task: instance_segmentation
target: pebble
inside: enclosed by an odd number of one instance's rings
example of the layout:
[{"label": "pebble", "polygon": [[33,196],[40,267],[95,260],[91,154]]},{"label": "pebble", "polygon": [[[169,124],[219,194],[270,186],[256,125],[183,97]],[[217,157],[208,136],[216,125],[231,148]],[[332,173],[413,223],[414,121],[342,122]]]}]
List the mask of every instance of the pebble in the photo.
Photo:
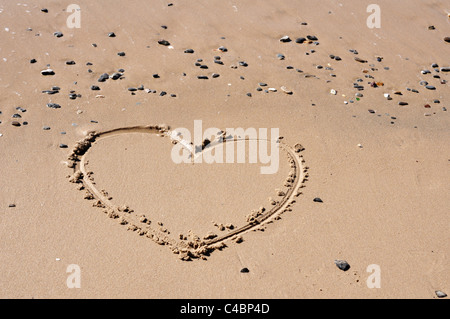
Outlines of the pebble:
[{"label": "pebble", "polygon": [[250,272],[248,268],[243,268],[239,271],[242,273],[249,273]]},{"label": "pebble", "polygon": [[108,32],[108,37],[116,37],[116,34],[114,32],[110,32],[109,34]]},{"label": "pebble", "polygon": [[428,82],[426,81],[420,81],[419,84],[423,86],[429,85],[428,84]]},{"label": "pebble", "polygon": [[331,89],[330,92],[330,94],[336,95],[337,93],[338,92],[334,89]]},{"label": "pebble", "polygon": [[435,87],[431,85],[426,85],[425,88],[429,90],[436,90],[436,87]]},{"label": "pebble", "polygon": [[347,261],[343,260],[336,260],[334,261],[336,265],[339,269],[340,269],[344,271],[348,271],[346,270],[350,269],[350,266]]},{"label": "pebble", "polygon": [[110,77],[111,79],[116,80],[120,78],[123,74],[121,73],[115,72],[117,73],[113,73]]},{"label": "pebble", "polygon": [[277,58],[280,60],[284,60],[285,58],[286,57],[282,54],[277,54]]},{"label": "pebble", "polygon": [[71,60],[70,61],[66,61],[66,65],[74,65],[77,63],[75,61]]},{"label": "pebble", "polygon": [[122,57],[126,55],[125,52],[119,52],[116,54]]},{"label": "pebble", "polygon": [[95,85],[93,85],[89,88],[92,90],[96,91],[100,90],[100,87]]},{"label": "pebble", "polygon": [[431,74],[431,71],[429,70],[422,70],[421,73],[425,75],[426,74]]},{"label": "pebble", "polygon": [[54,103],[49,103],[48,102],[47,107],[54,109],[58,109],[62,107],[58,104]]},{"label": "pebble", "polygon": [[192,49],[187,49],[183,52],[186,53],[193,54],[194,52],[194,50]]},{"label": "pebble", "polygon": [[18,127],[22,125],[17,121],[12,121],[11,124],[13,126],[15,126]]},{"label": "pebble", "polygon": [[30,62],[32,64],[36,63],[38,61],[35,59],[31,59]]},{"label": "pebble", "polygon": [[355,59],[355,61],[362,63],[367,63],[367,60],[362,59],[358,57],[353,58]]},{"label": "pebble", "polygon": [[215,73],[213,73],[212,76],[212,78],[216,78],[220,76],[219,74]]},{"label": "pebble", "polygon": [[10,208],[14,208],[17,206],[14,204],[9,204],[8,207]]},{"label": "pebble", "polygon": [[315,36],[313,35],[308,35],[307,38],[308,40],[312,41],[316,41],[319,39]]},{"label": "pebble", "polygon": [[105,73],[103,74],[99,77],[98,82],[104,82],[108,79],[110,78],[109,74]]},{"label": "pebble", "polygon": [[403,106],[405,106],[409,104],[406,102],[398,102],[398,105]]},{"label": "pebble", "polygon": [[245,94],[250,97],[252,97],[252,94],[250,93]]},{"label": "pebble", "polygon": [[450,67],[441,67],[440,71],[443,72],[450,72]]},{"label": "pebble", "polygon": [[240,61],[239,64],[240,66],[247,67],[248,65],[248,63],[244,61]]},{"label": "pebble", "polygon": [[67,148],[69,147],[65,144],[61,144],[60,143],[59,148]]},{"label": "pebble", "polygon": [[208,76],[200,75],[196,77],[198,78],[196,79],[208,79]]},{"label": "pebble", "polygon": [[313,199],[313,202],[323,203],[323,200],[321,198],[317,197]]},{"label": "pebble", "polygon": [[163,96],[167,94],[167,92],[163,91],[161,91],[159,96]]},{"label": "pebble", "polygon": [[439,290],[435,291],[436,296],[439,298],[443,298],[447,297],[447,294]]},{"label": "pebble", "polygon": [[221,46],[217,49],[223,52],[227,52],[228,50],[226,47],[222,46]]},{"label": "pebble", "polygon": [[292,95],[293,93],[292,91],[288,89],[284,86],[283,85],[280,89],[285,93],[289,95]]},{"label": "pebble", "polygon": [[44,8],[43,9],[42,7],[41,12],[48,13],[48,9]]},{"label": "pebble", "polygon": [[307,42],[307,39],[303,37],[299,37],[301,38],[298,38],[294,41],[297,43],[301,44],[305,42],[306,40]]},{"label": "pebble", "polygon": [[52,129],[48,126],[45,126],[41,129],[45,130],[49,130]]},{"label": "pebble", "polygon": [[161,45],[165,46],[169,46],[171,44],[166,40],[160,40],[157,42]]},{"label": "pebble", "polygon": [[48,69],[43,70],[42,69],[41,74],[45,76],[50,75],[54,75],[55,73],[52,69],[48,68]]},{"label": "pebble", "polygon": [[287,43],[287,42],[291,42],[291,41],[290,37],[286,35],[287,36],[282,36],[284,37],[280,38],[280,42]]},{"label": "pebble", "polygon": [[445,42],[450,43],[450,37],[445,37],[444,40]]},{"label": "pebble", "polygon": [[63,35],[63,33],[58,31],[56,33],[55,31],[53,35],[58,38],[62,37]]},{"label": "pebble", "polygon": [[215,61],[214,59],[214,63],[222,65],[225,64],[221,61],[216,59]]},{"label": "pebble", "polygon": [[137,91],[137,88],[131,87],[127,89],[129,90],[127,91],[133,92]]}]

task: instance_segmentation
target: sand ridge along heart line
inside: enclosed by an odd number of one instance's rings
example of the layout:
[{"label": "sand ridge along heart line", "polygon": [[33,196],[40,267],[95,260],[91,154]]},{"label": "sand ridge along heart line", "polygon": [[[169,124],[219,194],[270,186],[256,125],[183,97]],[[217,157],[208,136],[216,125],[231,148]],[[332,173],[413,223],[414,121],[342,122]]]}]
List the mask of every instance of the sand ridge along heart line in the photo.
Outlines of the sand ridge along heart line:
[{"label": "sand ridge along heart line", "polygon": [[[152,227],[153,222],[146,216],[138,213],[126,206],[118,206],[113,204],[107,191],[98,189],[95,185],[91,172],[86,167],[86,154],[94,146],[96,141],[120,134],[141,133],[153,134],[170,139],[173,145],[184,141],[166,125],[151,125],[147,126],[137,126],[118,128],[102,132],[89,132],[84,139],[77,142],[68,158],[68,167],[73,169],[73,174],[69,176],[69,181],[78,185],[77,189],[86,191],[85,199],[94,200],[93,206],[101,208],[108,217],[119,220],[121,225],[128,225],[128,230],[135,231],[141,236],[146,236],[161,245],[166,245],[183,260],[190,260],[196,258],[205,259],[212,252],[226,247],[225,241],[230,240],[238,243],[242,241],[242,235],[250,231],[261,229],[267,224],[279,219],[280,214],[292,210],[291,206],[296,202],[295,198],[302,194],[301,190],[308,178],[307,167],[301,153],[304,149],[300,143],[292,147],[282,142],[282,136],[275,142],[285,152],[291,169],[284,183],[286,191],[279,191],[277,195],[282,199],[271,201],[272,208],[267,210],[263,207],[253,211],[246,216],[246,225],[237,228],[228,226],[228,232],[219,236],[210,232],[202,238],[188,230],[188,236],[180,234],[178,239],[173,238],[161,222],[157,222],[156,227]],[[222,143],[253,140],[250,138],[226,137],[226,132],[221,131],[219,138],[208,144],[209,147]],[[191,154],[191,160],[194,161],[196,150],[181,143]],[[202,152],[208,147],[202,144]],[[224,231],[225,227],[221,225],[220,231]]]}]

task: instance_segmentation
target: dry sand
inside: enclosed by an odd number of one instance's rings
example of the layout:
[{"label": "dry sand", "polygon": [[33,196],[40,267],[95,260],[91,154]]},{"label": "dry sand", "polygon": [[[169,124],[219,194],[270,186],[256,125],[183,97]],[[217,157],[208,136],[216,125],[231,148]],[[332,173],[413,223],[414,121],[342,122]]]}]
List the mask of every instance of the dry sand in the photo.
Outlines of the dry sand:
[{"label": "dry sand", "polygon": [[[448,73],[434,71],[449,66],[450,44],[443,40],[450,35],[450,8],[447,1],[377,1],[381,9],[381,28],[367,28],[369,1],[173,1],[171,7],[167,1],[80,1],[81,28],[68,28],[67,1],[1,1],[0,6],[0,235],[0,298],[437,298],[435,291],[449,292],[449,225],[450,135]],[[104,132],[120,128],[167,123],[172,128],[184,127],[193,131],[194,120],[202,120],[203,128],[278,128],[286,149],[280,153],[280,170],[274,175],[259,174],[260,164],[174,164],[170,157],[171,139],[141,132],[118,134],[89,142],[89,150],[78,157],[87,160],[88,176],[71,184],[68,179],[81,165],[67,160],[76,142],[84,139],[89,131]],[[244,227],[240,244],[228,237],[218,242],[226,248],[197,254],[188,241],[204,248],[204,236],[211,232],[220,237]],[[68,266],[74,264],[81,268],[81,288],[67,288]],[[368,288],[368,265],[380,266],[380,288]],[[256,213],[262,205],[270,213],[269,196],[281,201],[270,216]],[[93,201],[83,198],[92,185],[99,192],[106,190],[111,200],[94,194]],[[125,70],[119,80],[96,81],[104,73],[111,75],[121,69]],[[249,228],[246,217],[253,211],[264,223]],[[318,43],[296,43],[296,38],[316,35]],[[333,261],[346,260],[351,268],[342,272]],[[290,187],[282,186],[291,171],[297,171]],[[122,226],[120,217],[133,215],[134,221]],[[61,87],[57,94],[40,93],[54,86]],[[157,93],[127,91],[142,86]],[[306,149],[297,154],[292,147],[300,142]],[[124,204],[135,210],[131,214],[118,209]],[[50,67],[56,74],[44,76],[40,72]],[[436,89],[428,91],[419,81],[426,81]],[[276,188],[287,192],[286,197],[276,195]],[[62,108],[48,108],[47,103],[58,103]],[[82,96],[70,100],[70,90]],[[171,47],[158,44],[158,40],[167,40]],[[207,69],[194,65],[200,58]],[[220,56],[223,66],[214,62],[214,56]],[[157,244],[163,233],[170,239]],[[260,81],[269,84],[257,92]],[[95,205],[110,208],[105,214]],[[288,34],[292,42],[279,41]],[[354,83],[364,86],[364,90],[354,89]],[[277,88],[277,92],[263,92],[268,88]],[[138,220],[144,214],[150,223]],[[100,91],[91,90],[92,85],[100,86]],[[282,85],[293,92],[284,94]],[[128,230],[138,223],[139,230]],[[228,52],[216,50],[223,45]],[[427,68],[432,74],[421,74]],[[355,56],[368,62],[355,61]]]}]

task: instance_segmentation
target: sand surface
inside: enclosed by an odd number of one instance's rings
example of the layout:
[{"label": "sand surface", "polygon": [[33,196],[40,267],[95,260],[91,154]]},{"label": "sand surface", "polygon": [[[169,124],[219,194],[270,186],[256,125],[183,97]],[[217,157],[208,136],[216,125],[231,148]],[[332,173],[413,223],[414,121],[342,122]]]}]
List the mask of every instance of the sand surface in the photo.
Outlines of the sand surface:
[{"label": "sand surface", "polygon": [[[449,74],[440,68],[450,67],[450,44],[443,39],[450,36],[449,2],[442,0],[377,1],[381,9],[381,28],[367,27],[367,6],[374,1],[194,1],[147,1],[139,0],[79,1],[81,28],[68,28],[68,1],[0,1],[0,298],[437,298],[435,291],[450,292],[449,253],[450,159]],[[86,200],[83,184],[68,182],[75,169],[67,167],[73,146],[91,131],[101,132],[126,127],[166,124],[173,128],[194,129],[194,120],[201,120],[204,128],[277,128],[288,151],[298,142],[306,148],[295,157],[298,173],[292,189],[303,192],[280,209],[269,221],[242,233],[240,244],[229,238],[221,242],[227,247],[184,261],[167,246],[159,244],[104,213],[102,208],[93,206],[99,199]],[[151,221],[150,227],[180,241],[180,235],[228,234],[232,228],[219,229],[218,224],[245,227],[250,211],[272,207],[268,197],[276,199],[292,169],[287,151],[280,151],[280,167],[276,174],[260,175],[261,163],[225,164],[175,164],[171,159],[171,138],[142,133],[116,134],[93,142],[85,156],[96,189],[107,191],[113,206],[128,206]],[[68,265],[80,266],[81,289],[67,287]],[[380,266],[379,287],[368,288],[368,265]],[[121,79],[97,82],[102,73],[110,75],[123,68]],[[346,260],[351,268],[342,272],[333,261]],[[317,36],[313,43],[296,43],[297,37]],[[54,85],[61,89],[55,94],[41,93]],[[56,74],[44,76],[40,72],[50,67]],[[200,58],[208,70],[194,65]],[[281,43],[280,38],[287,35],[293,41]],[[47,103],[58,103],[61,108],[48,108]],[[171,46],[157,44],[159,40],[167,40]],[[421,80],[436,88],[429,91]],[[82,96],[69,99],[70,91]],[[257,92],[260,82],[269,84]],[[285,95],[282,85],[293,92]],[[218,55],[223,65],[213,62]],[[144,90],[128,91],[143,85]],[[354,83],[365,87],[359,92]]]}]

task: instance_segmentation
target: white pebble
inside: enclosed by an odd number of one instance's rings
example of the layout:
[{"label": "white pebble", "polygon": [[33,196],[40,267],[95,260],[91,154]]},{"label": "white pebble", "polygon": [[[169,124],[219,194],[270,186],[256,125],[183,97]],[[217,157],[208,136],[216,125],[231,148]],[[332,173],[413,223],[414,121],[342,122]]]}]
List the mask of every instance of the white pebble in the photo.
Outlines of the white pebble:
[{"label": "white pebble", "polygon": [[330,93],[334,95],[338,94],[337,93],[337,91],[333,89],[331,89]]}]

